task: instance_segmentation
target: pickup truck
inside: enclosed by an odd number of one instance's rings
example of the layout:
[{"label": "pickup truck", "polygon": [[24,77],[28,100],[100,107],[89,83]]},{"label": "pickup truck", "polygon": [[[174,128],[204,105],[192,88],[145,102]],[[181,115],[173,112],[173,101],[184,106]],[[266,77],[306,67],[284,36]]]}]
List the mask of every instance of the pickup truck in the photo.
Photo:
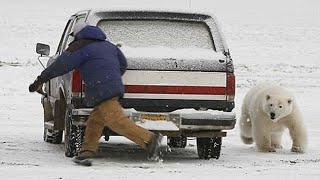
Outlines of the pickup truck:
[{"label": "pickup truck", "polygon": [[[137,124],[150,130],[159,132],[167,137],[167,145],[173,148],[186,148],[188,138],[196,138],[198,156],[202,159],[219,158],[222,144],[222,137],[226,137],[226,130],[234,129],[236,122],[236,115],[232,111],[235,105],[234,101],[235,95],[235,78],[233,62],[221,30],[214,16],[206,13],[163,10],[129,10],[110,9],[106,10],[89,10],[81,11],[71,16],[67,22],[55,55],[49,57],[50,51],[50,46],[42,43],[37,44],[36,50],[40,57],[48,56],[47,66],[51,64],[67,47],[73,39],[70,33],[76,23],[83,22],[98,26],[107,34],[108,40],[120,47],[128,61],[128,67],[123,79],[125,86],[125,95],[120,101],[127,116],[131,118]],[[65,155],[72,158],[79,152],[83,138],[86,121],[93,108],[87,105],[84,99],[85,95],[85,86],[78,71],[75,70],[53,79],[45,84],[42,102],[44,113],[44,141],[55,144],[61,143],[64,135]],[[103,132],[104,139],[108,141],[110,136],[118,135],[106,128]]]}]

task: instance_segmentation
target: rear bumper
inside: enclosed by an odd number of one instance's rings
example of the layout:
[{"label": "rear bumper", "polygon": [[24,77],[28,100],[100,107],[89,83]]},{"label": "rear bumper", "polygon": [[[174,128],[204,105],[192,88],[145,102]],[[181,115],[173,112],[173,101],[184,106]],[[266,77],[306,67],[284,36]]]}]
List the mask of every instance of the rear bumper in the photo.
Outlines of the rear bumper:
[{"label": "rear bumper", "polygon": [[[231,112],[226,112],[209,110],[205,111],[197,111],[193,109],[186,109],[178,110],[168,113],[157,113],[143,112],[137,111],[133,109],[124,109],[124,113],[138,125],[152,131],[167,132],[167,133],[190,132],[194,133],[195,132],[214,131],[218,132],[224,130],[229,130],[234,128],[236,123],[236,117],[235,113]],[[74,123],[78,125],[85,126],[86,121],[88,117],[93,109],[89,108],[84,108],[80,109],[73,109],[72,114]],[[150,119],[146,119],[145,117],[154,117]]]}]

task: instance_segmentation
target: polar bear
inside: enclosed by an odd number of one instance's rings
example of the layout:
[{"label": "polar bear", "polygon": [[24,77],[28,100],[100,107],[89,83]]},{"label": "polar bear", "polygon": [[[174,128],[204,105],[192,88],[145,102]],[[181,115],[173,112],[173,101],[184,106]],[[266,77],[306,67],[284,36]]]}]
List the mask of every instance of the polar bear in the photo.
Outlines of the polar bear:
[{"label": "polar bear", "polygon": [[246,144],[252,144],[254,141],[259,151],[266,152],[275,152],[275,149],[281,149],[281,139],[285,128],[288,128],[292,141],[293,141],[291,151],[299,153],[304,153],[307,143],[307,133],[299,110],[293,95],[284,88],[278,85],[273,85],[268,83],[264,83],[251,88],[244,98],[241,110],[241,114],[239,126],[240,126],[240,133],[242,141]]}]

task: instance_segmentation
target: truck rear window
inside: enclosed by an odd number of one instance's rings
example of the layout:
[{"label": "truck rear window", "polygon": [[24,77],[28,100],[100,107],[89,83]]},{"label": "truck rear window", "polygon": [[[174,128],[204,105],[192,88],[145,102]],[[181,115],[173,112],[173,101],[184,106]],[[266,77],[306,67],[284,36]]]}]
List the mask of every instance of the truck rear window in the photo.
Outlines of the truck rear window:
[{"label": "truck rear window", "polygon": [[214,44],[212,38],[210,31],[207,25],[203,22],[176,21],[154,20],[101,20],[98,24],[103,30],[106,33],[109,40],[115,43],[120,43],[126,46],[135,47],[159,47],[182,48],[198,48],[215,50]]}]

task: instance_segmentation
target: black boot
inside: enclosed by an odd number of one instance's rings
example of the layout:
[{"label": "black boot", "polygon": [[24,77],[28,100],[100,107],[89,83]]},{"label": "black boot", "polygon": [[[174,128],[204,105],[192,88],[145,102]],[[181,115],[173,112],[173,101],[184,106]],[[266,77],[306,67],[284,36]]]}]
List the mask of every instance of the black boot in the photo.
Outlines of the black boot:
[{"label": "black boot", "polygon": [[92,164],[92,160],[90,159],[95,157],[95,152],[89,151],[83,151],[79,153],[79,155],[73,158],[73,162],[74,162],[80,165],[87,166],[91,166]]},{"label": "black boot", "polygon": [[160,158],[161,153],[160,148],[161,143],[163,136],[162,134],[158,133],[157,134],[156,133],[152,139],[151,143],[149,144],[148,153],[148,160],[153,161],[158,161]]}]

